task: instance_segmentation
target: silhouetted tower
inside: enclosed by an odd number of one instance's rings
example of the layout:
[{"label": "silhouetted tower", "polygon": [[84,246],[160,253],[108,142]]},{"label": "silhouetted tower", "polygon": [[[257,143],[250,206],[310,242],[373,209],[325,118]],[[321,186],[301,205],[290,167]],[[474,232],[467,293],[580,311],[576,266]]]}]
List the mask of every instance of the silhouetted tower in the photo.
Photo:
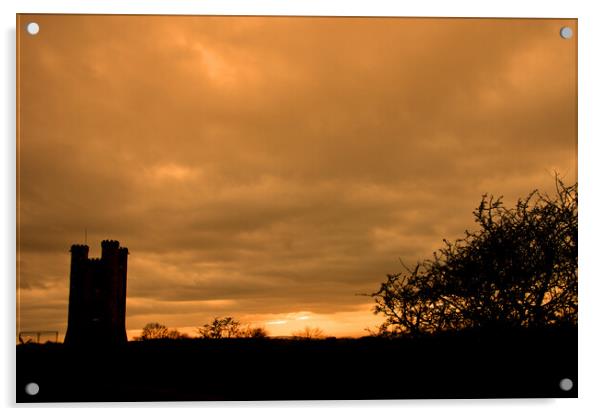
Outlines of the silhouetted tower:
[{"label": "silhouetted tower", "polygon": [[68,318],[68,327],[64,343],[79,345],[119,344],[127,342],[127,337],[125,325],[128,249],[124,247],[119,247],[119,241],[105,240],[101,244],[102,249],[101,258],[88,258],[89,249],[88,245],[72,245],[71,252],[70,287]]}]

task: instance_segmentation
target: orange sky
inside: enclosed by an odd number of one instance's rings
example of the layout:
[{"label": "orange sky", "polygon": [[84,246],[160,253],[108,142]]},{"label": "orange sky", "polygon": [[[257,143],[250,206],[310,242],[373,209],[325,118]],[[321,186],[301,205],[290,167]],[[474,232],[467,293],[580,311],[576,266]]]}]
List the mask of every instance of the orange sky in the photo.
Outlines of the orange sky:
[{"label": "orange sky", "polygon": [[[101,239],[117,239],[131,250],[128,281],[127,326],[132,335],[150,320],[187,331],[221,315],[264,326],[271,335],[286,335],[305,326],[320,326],[328,335],[362,335],[381,320],[371,313],[371,300],[355,294],[374,292],[387,274],[400,271],[399,258],[410,264],[431,254],[445,237],[453,240],[474,224],[470,215],[485,192],[503,195],[508,203],[536,188],[551,190],[554,170],[573,183],[577,173],[577,41],[560,39],[561,26],[576,28],[576,20],[128,16],[21,15],[18,28],[19,162],[19,239],[18,330],[66,330],[70,244],[83,242],[86,227],[92,256],[99,256]],[[40,33],[33,37],[21,31],[29,20],[40,23]]]}]

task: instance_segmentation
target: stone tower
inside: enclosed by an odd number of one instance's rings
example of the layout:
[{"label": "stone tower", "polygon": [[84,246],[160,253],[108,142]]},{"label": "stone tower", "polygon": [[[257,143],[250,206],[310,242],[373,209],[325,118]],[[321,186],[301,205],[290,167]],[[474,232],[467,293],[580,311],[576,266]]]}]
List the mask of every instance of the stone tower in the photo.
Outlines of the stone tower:
[{"label": "stone tower", "polygon": [[125,322],[128,248],[120,247],[118,241],[104,240],[101,244],[102,249],[101,258],[88,258],[89,249],[88,245],[71,245],[70,287],[68,317],[68,327],[65,339],[65,344],[78,345],[87,345],[118,344],[127,342]]}]

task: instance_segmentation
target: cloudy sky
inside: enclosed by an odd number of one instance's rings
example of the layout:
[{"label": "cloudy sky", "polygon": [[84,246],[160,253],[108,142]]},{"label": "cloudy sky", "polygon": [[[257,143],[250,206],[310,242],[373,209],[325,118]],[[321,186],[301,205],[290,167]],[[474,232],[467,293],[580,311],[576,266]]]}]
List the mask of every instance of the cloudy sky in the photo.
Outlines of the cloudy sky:
[{"label": "cloudy sky", "polygon": [[[571,183],[577,176],[577,39],[562,40],[558,32],[563,25],[577,29],[575,20],[518,20],[357,18],[70,16],[24,15],[19,19],[19,140],[19,220],[18,330],[66,330],[70,244],[83,242],[86,228],[92,257],[100,255],[100,240],[116,239],[129,248],[127,326],[131,336],[151,320],[189,332],[216,316],[228,315],[266,328],[271,335],[287,335],[303,326],[322,327],[326,334],[358,336],[381,321],[371,313],[372,299],[356,294],[374,292],[389,273],[401,271],[399,258],[409,265],[432,254],[444,238],[455,239],[474,224],[471,214],[485,192],[504,196],[509,203],[533,189],[552,190],[554,170]],[[21,31],[29,20],[40,23],[40,33],[33,37]]]}]

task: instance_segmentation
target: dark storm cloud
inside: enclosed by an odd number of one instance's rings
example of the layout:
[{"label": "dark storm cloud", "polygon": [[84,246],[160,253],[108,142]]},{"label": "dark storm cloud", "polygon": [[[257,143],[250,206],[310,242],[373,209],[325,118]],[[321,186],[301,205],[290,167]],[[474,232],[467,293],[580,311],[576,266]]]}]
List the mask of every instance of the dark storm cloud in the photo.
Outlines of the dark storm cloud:
[{"label": "dark storm cloud", "polygon": [[[576,180],[576,42],[559,39],[558,28],[574,22],[555,20],[498,20],[287,18],[35,16],[43,29],[38,36],[20,38],[20,217],[20,327],[65,329],[70,243],[80,242],[87,228],[92,255],[98,255],[101,238],[118,239],[130,248],[128,328],[139,328],[150,319],[178,326],[194,326],[214,315],[259,316],[307,311],[324,315],[354,311],[370,300],[355,294],[373,292],[386,274],[399,270],[399,257],[409,264],[432,253],[444,237],[455,238],[472,225],[471,213],[485,192],[504,195],[509,202],[535,188],[551,189],[555,169],[570,182]],[[357,317],[357,333],[367,326]]]}]

